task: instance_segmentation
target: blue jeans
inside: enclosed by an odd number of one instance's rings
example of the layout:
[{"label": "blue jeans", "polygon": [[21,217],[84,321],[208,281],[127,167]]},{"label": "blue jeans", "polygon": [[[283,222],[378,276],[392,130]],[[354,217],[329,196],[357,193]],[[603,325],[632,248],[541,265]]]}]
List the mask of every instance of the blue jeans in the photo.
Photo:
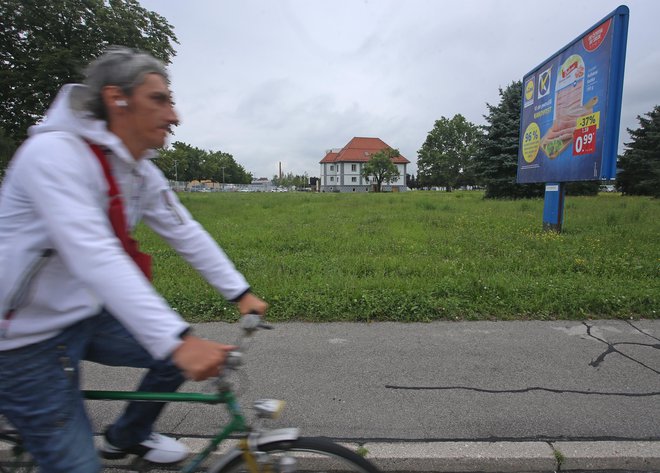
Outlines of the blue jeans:
[{"label": "blue jeans", "polygon": [[[137,390],[146,391],[173,392],[185,381],[177,367],[169,360],[155,360],[113,316],[104,310],[99,314],[79,322],[52,338],[35,344],[8,351],[0,351],[0,410],[21,434],[28,450],[44,472],[92,473],[100,470],[100,462],[93,441],[93,434],[79,387],[79,361],[86,360],[113,366],[125,366],[149,369]],[[130,402],[123,414],[107,431],[108,440],[117,447],[124,448],[138,444],[151,434],[153,425],[165,404],[161,402]]]}]

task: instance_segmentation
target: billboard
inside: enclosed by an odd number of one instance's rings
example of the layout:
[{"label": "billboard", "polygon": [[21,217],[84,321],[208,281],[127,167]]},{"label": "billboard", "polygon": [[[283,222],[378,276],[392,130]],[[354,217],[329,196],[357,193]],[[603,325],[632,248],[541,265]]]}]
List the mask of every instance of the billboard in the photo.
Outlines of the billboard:
[{"label": "billboard", "polygon": [[523,81],[517,183],[558,182],[610,179],[615,177],[626,43],[629,11],[626,6],[621,6],[613,12],[524,77]]}]

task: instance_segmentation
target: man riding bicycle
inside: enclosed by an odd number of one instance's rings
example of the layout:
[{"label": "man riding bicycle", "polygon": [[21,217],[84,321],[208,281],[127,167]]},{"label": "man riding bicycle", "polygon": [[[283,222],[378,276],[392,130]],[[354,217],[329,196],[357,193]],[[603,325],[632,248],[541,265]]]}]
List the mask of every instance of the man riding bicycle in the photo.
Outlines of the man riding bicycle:
[{"label": "man riding bicycle", "polygon": [[[264,314],[268,304],[250,292],[250,286],[213,239],[178,201],[160,170],[150,160],[177,122],[164,65],[148,54],[115,46],[89,65],[84,85],[65,85],[40,123],[29,130],[29,137],[12,158],[0,193],[0,410],[20,432],[26,447],[44,472],[92,472],[101,469],[79,385],[79,361],[86,360],[117,366],[129,366],[149,369],[138,390],[165,392],[175,391],[185,379],[201,380],[217,375],[229,346],[195,337],[187,324],[150,285],[150,258],[138,250],[129,233],[142,219],[227,299],[235,302],[241,314],[252,312]],[[102,454],[113,459],[133,452],[155,463],[177,462],[187,456],[187,448],[175,440],[152,431],[164,403],[130,403],[120,418],[106,430]]]}]

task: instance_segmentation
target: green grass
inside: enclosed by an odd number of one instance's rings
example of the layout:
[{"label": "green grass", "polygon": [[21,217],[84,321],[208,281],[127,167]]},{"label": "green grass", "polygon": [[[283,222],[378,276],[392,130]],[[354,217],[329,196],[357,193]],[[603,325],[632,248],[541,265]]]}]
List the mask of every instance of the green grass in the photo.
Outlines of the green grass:
[{"label": "green grass", "polygon": [[[660,307],[660,200],[605,194],[595,197],[567,197],[562,234],[542,232],[543,200],[501,201],[484,200],[481,192],[452,192],[420,192],[376,194],[256,194],[185,194],[180,197],[192,213],[217,240],[258,293],[272,305],[268,316],[273,320],[356,321],[504,320],[515,319],[658,318]],[[137,233],[143,248],[155,256],[155,286],[190,321],[234,320],[236,311],[148,229],[141,227]]]}]

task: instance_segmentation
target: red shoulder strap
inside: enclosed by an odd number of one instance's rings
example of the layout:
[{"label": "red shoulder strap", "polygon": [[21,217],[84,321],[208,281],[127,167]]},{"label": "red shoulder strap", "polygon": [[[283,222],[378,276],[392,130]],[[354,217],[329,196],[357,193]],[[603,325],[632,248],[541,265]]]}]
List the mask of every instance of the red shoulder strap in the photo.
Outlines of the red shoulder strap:
[{"label": "red shoulder strap", "polygon": [[150,255],[139,251],[137,241],[131,237],[129,233],[123,206],[123,202],[116,181],[112,175],[109,162],[103,150],[96,144],[89,143],[89,145],[101,164],[108,185],[109,207],[108,211],[109,219],[115,233],[121,242],[126,252],[135,262],[149,280],[152,278],[151,267],[151,259]]},{"label": "red shoulder strap", "polygon": [[[117,184],[111,172],[110,164],[103,150],[96,144],[90,144],[90,147],[98,159],[104,172],[104,175],[109,186],[108,195],[110,199],[110,207],[109,214],[113,229],[118,237],[124,242],[124,235],[128,234],[127,226],[123,209],[123,202],[121,198]],[[112,212],[113,208],[121,209],[121,214]]]},{"label": "red shoulder strap", "polygon": [[112,175],[109,163],[105,154],[100,147],[96,144],[90,144],[90,147],[98,159],[102,167],[107,182],[109,186],[109,190],[108,194],[111,198],[119,195],[119,191],[113,176]]}]

